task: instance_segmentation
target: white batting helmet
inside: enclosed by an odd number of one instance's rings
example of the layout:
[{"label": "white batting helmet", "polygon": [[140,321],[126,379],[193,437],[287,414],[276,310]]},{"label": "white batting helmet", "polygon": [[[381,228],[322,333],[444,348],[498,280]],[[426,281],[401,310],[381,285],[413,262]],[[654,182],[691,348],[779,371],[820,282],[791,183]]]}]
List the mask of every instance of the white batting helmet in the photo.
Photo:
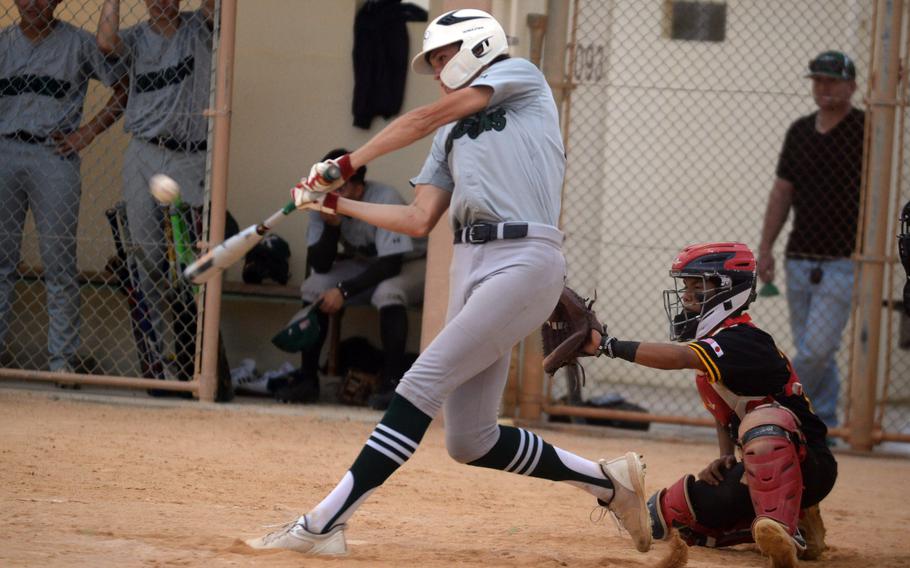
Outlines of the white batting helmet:
[{"label": "white batting helmet", "polygon": [[508,46],[506,35],[501,25],[488,13],[475,9],[461,9],[448,12],[438,17],[429,24],[424,34],[422,49],[412,60],[411,65],[414,72],[422,74],[434,74],[434,70],[427,60],[427,55],[435,49],[455,43],[461,42],[459,51],[447,63],[440,74],[440,78],[445,85],[451,89],[461,88],[482,69],[500,55],[507,52]]}]

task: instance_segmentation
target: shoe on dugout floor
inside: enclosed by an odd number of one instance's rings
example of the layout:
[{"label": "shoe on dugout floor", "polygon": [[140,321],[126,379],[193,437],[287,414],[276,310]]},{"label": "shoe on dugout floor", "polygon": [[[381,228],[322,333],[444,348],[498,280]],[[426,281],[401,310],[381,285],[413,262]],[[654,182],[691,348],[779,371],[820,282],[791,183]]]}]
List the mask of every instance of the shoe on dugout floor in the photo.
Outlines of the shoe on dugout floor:
[{"label": "shoe on dugout floor", "polygon": [[646,552],[650,549],[652,537],[649,514],[647,508],[644,489],[645,466],[640,457],[635,452],[628,452],[622,457],[608,461],[600,460],[599,464],[604,474],[613,482],[614,494],[609,502],[598,500],[599,504],[609,509],[622,526],[630,535],[635,543],[637,550],[641,552]]},{"label": "shoe on dugout floor", "polygon": [[274,394],[276,400],[280,402],[291,403],[314,403],[319,402],[320,394],[320,386],[318,377],[305,376],[301,371],[294,371],[289,376],[289,382],[285,385],[276,387]]},{"label": "shoe on dugout floor", "polygon": [[770,558],[770,568],[795,568],[799,566],[797,558],[798,550],[806,546],[799,546],[797,540],[789,535],[784,526],[772,519],[764,517],[760,517],[753,523],[752,530],[753,537],[762,554]]},{"label": "shoe on dugout floor", "polygon": [[262,537],[246,540],[245,544],[254,549],[285,549],[312,555],[340,555],[348,553],[344,533],[345,525],[338,525],[325,534],[316,534],[307,530],[305,517],[301,517]]}]

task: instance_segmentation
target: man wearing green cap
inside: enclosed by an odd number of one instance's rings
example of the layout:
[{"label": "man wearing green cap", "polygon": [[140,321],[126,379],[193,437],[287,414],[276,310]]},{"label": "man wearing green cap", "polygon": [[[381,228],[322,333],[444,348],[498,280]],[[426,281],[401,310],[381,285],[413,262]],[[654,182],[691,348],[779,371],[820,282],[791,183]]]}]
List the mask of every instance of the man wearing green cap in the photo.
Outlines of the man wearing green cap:
[{"label": "man wearing green cap", "polygon": [[856,241],[863,153],[864,112],[852,106],[851,99],[856,89],[854,60],[842,52],[825,51],[811,61],[806,76],[812,80],[812,94],[819,110],[794,122],[786,134],[764,220],[758,259],[758,273],[762,282],[771,283],[775,277],[775,261],[772,248],[792,208],[794,217],[786,248],[786,290],[796,354],[793,365],[820,418],[830,427],[837,425],[837,405],[840,388],[839,372],[835,358],[850,312],[854,267],[851,259]]}]

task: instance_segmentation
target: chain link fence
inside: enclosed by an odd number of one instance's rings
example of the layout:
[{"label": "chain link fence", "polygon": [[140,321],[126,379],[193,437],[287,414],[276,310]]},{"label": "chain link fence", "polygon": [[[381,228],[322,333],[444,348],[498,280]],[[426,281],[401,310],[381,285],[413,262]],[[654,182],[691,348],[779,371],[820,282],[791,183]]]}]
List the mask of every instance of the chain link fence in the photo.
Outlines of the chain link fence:
[{"label": "chain link fence", "polygon": [[[778,174],[795,185],[806,178],[838,179],[839,186],[808,200],[791,187],[801,227],[795,236],[792,211],[770,251],[777,262],[772,286],[764,285],[749,311],[759,327],[769,331],[813,389],[824,389],[840,376],[834,424],[848,423],[852,336],[851,293],[855,261],[835,259],[852,255],[860,198],[862,125],[852,127],[860,136],[858,144],[846,144],[843,123],[826,133],[835,145],[808,134],[790,136],[788,166],[780,158],[790,125],[820,109],[813,95],[813,81],[805,77],[811,59],[831,49],[848,55],[857,72],[853,106],[865,111],[874,29],[874,3],[860,0],[747,2],[575,0],[568,76],[573,86],[563,111],[567,126],[568,165],[561,222],[565,233],[570,286],[597,299],[598,312],[619,338],[658,342],[667,341],[669,327],[661,292],[673,285],[667,273],[677,252],[688,243],[740,240],[759,253],[766,208]],[[586,399],[624,399],[656,415],[697,419],[707,417],[689,372],[654,370],[599,358],[587,361]],[[891,433],[910,432],[910,363],[906,317],[887,306],[880,384],[880,421],[882,429]],[[889,288],[893,300],[900,299],[903,280],[893,239],[887,268],[898,268]],[[559,375],[550,386],[549,399],[557,403],[570,395]],[[832,303],[805,321],[808,306],[841,295],[843,308]],[[803,132],[826,128],[811,116],[802,121]],[[838,294],[808,295],[824,286],[840,287]],[[899,180],[901,204],[909,198],[906,181]],[[847,232],[846,252],[832,239]],[[824,350],[834,351],[834,365],[825,366]],[[815,91],[822,98],[833,94]]]},{"label": "chain link fence", "polygon": [[[195,241],[205,228],[209,121],[203,111],[210,106],[214,27],[213,0],[178,3],[147,3],[140,0],[91,0],[83,2],[22,1],[0,3],[0,228],[0,344],[4,368],[83,374],[190,381],[196,372],[196,291],[180,281],[181,266],[191,260]],[[149,193],[149,178],[164,172],[179,183],[181,202],[162,206]]]}]

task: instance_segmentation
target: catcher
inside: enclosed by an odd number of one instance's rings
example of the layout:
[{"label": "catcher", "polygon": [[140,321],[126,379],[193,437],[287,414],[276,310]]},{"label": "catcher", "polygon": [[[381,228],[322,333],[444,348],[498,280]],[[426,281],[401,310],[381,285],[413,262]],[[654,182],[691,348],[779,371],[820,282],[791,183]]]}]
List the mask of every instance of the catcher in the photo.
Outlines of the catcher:
[{"label": "catcher", "polygon": [[690,546],[722,547],[754,541],[775,568],[797,566],[797,557],[816,559],[824,550],[824,529],[817,505],[833,489],[838,465],[826,444],[827,427],[815,414],[787,357],[778,349],[770,335],[757,327],[745,311],[755,297],[756,263],[752,250],[740,243],[708,243],[685,247],[673,262],[670,274],[677,286],[663,294],[670,325],[670,339],[683,345],[618,340],[599,324],[593,312],[570,291],[564,294],[556,311],[543,328],[547,371],[576,362],[577,356],[604,355],[659,369],[696,369],[695,382],[704,404],[716,419],[720,455],[696,476],[688,474],[669,487],[655,492],[648,502],[654,540],[668,539],[673,527]]}]

